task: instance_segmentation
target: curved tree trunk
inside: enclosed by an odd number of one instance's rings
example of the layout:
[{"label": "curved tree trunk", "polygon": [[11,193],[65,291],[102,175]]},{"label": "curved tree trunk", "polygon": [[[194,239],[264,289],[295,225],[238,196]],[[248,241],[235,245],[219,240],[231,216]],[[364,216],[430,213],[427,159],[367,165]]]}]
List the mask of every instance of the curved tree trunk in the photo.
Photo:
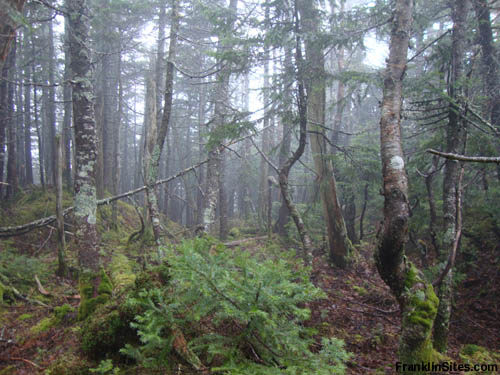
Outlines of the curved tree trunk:
[{"label": "curved tree trunk", "polygon": [[[159,176],[159,170],[160,158],[167,135],[169,131],[173,97],[173,87],[175,72],[174,59],[176,54],[180,16],[178,8],[178,0],[172,0],[170,39],[166,71],[164,102],[163,113],[161,123],[156,133],[156,126],[149,129],[157,134],[148,135],[145,149],[148,149],[148,160],[144,160],[145,169],[144,173],[145,183],[148,187],[147,191],[147,203],[152,224],[155,241],[158,245],[161,243],[162,228],[160,220],[158,204],[156,193],[154,189],[154,184]],[[155,88],[150,93],[151,106],[150,110],[155,111],[149,116],[152,124],[156,124],[156,107]]]},{"label": "curved tree trunk", "polygon": [[404,256],[408,233],[409,212],[408,199],[408,184],[402,147],[400,125],[402,101],[402,84],[406,66],[408,45],[412,20],[413,0],[397,0],[395,9],[390,42],[390,51],[384,78],[384,86],[380,125],[384,204],[384,221],[375,255],[376,264],[379,273],[399,302],[402,314],[402,328],[399,349],[399,361],[406,364],[413,364],[432,361],[434,352],[432,347],[431,338],[433,323],[439,302],[430,284],[426,282],[414,265],[407,261]]},{"label": "curved tree trunk", "polygon": [[299,21],[297,4],[295,4],[294,11],[295,36],[296,40],[296,57],[295,55],[298,94],[297,92],[300,133],[298,147],[279,169],[278,176],[282,197],[295,224],[303,246],[303,256],[306,264],[311,263],[313,256],[313,244],[300,214],[292,200],[291,194],[288,185],[288,179],[289,173],[294,164],[303,154],[306,146],[307,130],[307,102],[305,88],[304,84],[303,69],[304,64],[301,47],[302,42],[299,33]]},{"label": "curved tree trunk", "polygon": [[330,259],[338,268],[347,266],[349,256],[353,249],[352,244],[348,237],[346,226],[338,198],[336,181],[331,161],[325,158],[326,151],[325,112],[325,75],[323,51],[322,43],[318,35],[317,9],[315,8],[313,0],[299,0],[298,4],[301,17],[301,25],[307,36],[305,40],[307,60],[305,76],[307,95],[307,120],[310,124],[311,133],[310,137],[314,163],[319,186],[324,216],[327,226]]}]

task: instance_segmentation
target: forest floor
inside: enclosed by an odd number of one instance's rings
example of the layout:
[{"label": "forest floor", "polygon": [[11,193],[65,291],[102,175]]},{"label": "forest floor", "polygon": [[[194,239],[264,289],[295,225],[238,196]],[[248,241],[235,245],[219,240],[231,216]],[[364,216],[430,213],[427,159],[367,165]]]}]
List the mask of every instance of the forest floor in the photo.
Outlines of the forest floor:
[{"label": "forest floor", "polygon": [[[379,277],[373,261],[373,243],[364,243],[360,248],[351,267],[344,270],[332,268],[326,261],[325,254],[317,254],[313,262],[312,281],[327,293],[328,298],[315,302],[309,306],[312,312],[308,325],[317,328],[320,336],[341,338],[345,341],[347,350],[353,354],[348,365],[347,374],[393,374],[396,361],[399,331],[401,321],[398,306],[388,288]],[[28,299],[24,301],[17,299],[11,304],[0,305],[0,375],[51,374],[45,369],[61,366],[70,366],[72,362],[87,361],[80,348],[79,338],[71,322],[76,316],[75,312],[65,315],[70,323],[59,322],[46,330],[43,325],[49,325],[54,309],[40,304],[54,307],[68,304],[76,310],[79,304],[78,287],[75,281],[46,276],[38,286],[34,279],[24,294]],[[466,273],[457,290],[451,328],[449,358],[460,361],[460,351],[465,344],[476,344],[494,351],[500,351],[500,268],[497,248],[480,254],[479,262]],[[25,253],[33,254],[33,249],[28,250],[27,244],[31,241],[43,242],[48,234],[45,230],[43,238],[34,240],[34,234],[17,238],[9,243],[10,247],[24,249]],[[49,268],[55,264],[55,258],[49,242],[42,258]],[[263,241],[242,244],[241,251],[251,251],[257,247],[263,245]],[[32,267],[29,258],[24,258],[27,268]],[[5,250],[4,242],[0,241],[0,252]],[[30,248],[40,249],[38,244]],[[89,367],[97,366],[90,361]]]}]

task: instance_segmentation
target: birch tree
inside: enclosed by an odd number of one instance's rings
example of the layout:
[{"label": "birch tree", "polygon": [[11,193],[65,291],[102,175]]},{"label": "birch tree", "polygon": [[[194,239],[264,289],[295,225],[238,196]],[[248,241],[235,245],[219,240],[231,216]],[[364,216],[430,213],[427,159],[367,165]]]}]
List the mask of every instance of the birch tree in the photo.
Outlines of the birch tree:
[{"label": "birch tree", "polygon": [[384,220],[375,254],[376,265],[381,277],[390,288],[399,303],[402,315],[402,326],[399,347],[399,358],[402,363],[411,364],[432,362],[434,353],[431,338],[434,319],[436,315],[439,302],[432,287],[425,279],[419,270],[410,262],[406,260],[404,247],[407,241],[409,220],[408,183],[405,167],[401,136],[401,119],[403,78],[405,73],[412,18],[413,0],[398,0],[395,4],[387,66],[384,75],[384,86],[381,110],[380,131],[384,204]]}]

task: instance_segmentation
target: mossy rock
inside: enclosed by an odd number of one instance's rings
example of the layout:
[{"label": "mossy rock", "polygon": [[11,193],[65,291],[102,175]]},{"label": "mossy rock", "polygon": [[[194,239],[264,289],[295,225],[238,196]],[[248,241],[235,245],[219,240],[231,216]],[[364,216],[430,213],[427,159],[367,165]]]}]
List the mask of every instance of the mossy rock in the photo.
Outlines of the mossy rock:
[{"label": "mossy rock", "polygon": [[81,342],[83,351],[91,358],[97,360],[119,355],[119,350],[124,347],[126,343],[138,343],[138,338],[136,330],[131,327],[134,317],[140,313],[137,307],[133,307],[125,303],[125,295],[110,301],[107,304],[99,306],[93,313],[88,316],[83,325],[82,330]]}]

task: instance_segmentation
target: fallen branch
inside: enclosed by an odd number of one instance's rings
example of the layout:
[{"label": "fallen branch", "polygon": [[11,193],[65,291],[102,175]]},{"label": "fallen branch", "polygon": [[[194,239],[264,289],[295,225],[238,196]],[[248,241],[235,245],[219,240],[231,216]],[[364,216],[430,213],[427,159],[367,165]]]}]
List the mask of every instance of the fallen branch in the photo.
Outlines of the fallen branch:
[{"label": "fallen branch", "polygon": [[43,295],[51,295],[51,293],[46,290],[45,289],[41,283],[37,275],[34,276],[34,277],[38,287],[39,292]]},{"label": "fallen branch", "polygon": [[[16,226],[6,227],[0,227],[0,238],[4,238],[21,235],[29,232],[35,229],[50,225],[56,221],[56,215],[45,217],[32,222]],[[181,171],[174,175],[164,179],[156,181],[152,186],[157,186],[171,181],[186,174],[207,163],[209,159],[205,159]],[[121,194],[106,198],[97,201],[98,206],[109,204],[115,201],[138,193],[143,191],[147,188],[145,185]],[[239,142],[256,135],[253,133],[227,143],[223,147],[228,147]],[[66,208],[63,212],[63,216],[65,217],[73,211],[74,207],[73,206]],[[260,129],[259,132],[263,130],[265,129]]]},{"label": "fallen branch", "polygon": [[10,357],[10,360],[15,361],[22,361],[35,367],[39,369],[42,369],[42,367],[31,361],[23,358],[17,357]]},{"label": "fallen branch", "polygon": [[51,307],[48,305],[38,300],[29,298],[23,295],[15,288],[11,286],[10,287],[10,288],[16,297],[22,300],[30,303],[37,304],[44,307],[49,308]]},{"label": "fallen branch", "polygon": [[496,157],[468,156],[450,153],[446,153],[438,151],[432,149],[428,149],[427,152],[447,159],[467,162],[488,163],[495,163],[500,164],[500,157]]},{"label": "fallen branch", "polygon": [[224,243],[223,245],[224,245],[227,247],[233,247],[238,246],[243,243],[245,243],[253,241],[264,240],[268,238],[268,236],[266,235],[264,236],[260,236],[251,238],[247,238]]}]

